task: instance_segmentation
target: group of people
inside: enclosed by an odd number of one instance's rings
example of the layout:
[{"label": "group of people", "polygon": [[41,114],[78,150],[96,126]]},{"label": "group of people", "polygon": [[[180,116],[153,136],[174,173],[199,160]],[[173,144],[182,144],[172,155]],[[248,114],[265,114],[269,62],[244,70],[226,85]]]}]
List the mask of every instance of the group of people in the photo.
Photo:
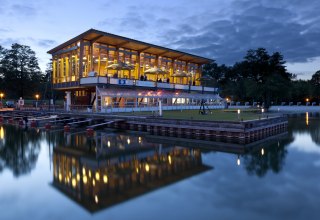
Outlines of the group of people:
[{"label": "group of people", "polygon": [[141,75],[140,78],[141,81],[147,81],[147,76]]},{"label": "group of people", "polygon": [[[166,79],[157,78],[157,82],[161,82],[159,83],[163,82],[170,83],[170,81],[169,77]],[[147,81],[147,76],[145,75],[141,75],[140,78],[141,81]]]}]

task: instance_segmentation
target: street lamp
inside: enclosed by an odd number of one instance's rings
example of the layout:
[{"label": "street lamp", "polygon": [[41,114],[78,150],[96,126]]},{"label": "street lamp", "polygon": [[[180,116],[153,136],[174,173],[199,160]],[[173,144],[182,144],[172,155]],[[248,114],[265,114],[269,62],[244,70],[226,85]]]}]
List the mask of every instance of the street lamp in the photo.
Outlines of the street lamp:
[{"label": "street lamp", "polygon": [[4,95],[1,91],[0,95],[1,99],[1,104],[4,96]]},{"label": "street lamp", "polygon": [[238,116],[238,121],[240,118],[240,111],[241,113],[240,109],[237,110]]},{"label": "street lamp", "polygon": [[38,104],[39,94],[37,94],[35,95],[36,99],[36,110],[38,106]]}]

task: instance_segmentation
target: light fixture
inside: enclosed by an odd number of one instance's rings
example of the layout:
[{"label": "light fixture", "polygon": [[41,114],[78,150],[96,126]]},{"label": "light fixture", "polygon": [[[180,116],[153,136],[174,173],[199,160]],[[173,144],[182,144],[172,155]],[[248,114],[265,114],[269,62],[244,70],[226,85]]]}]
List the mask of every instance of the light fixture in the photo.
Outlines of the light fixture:
[{"label": "light fixture", "polygon": [[100,175],[98,171],[97,171],[95,175],[96,180],[99,181],[100,179]]},{"label": "light fixture", "polygon": [[87,176],[83,176],[83,183],[86,184],[87,184],[88,178],[87,180]]},{"label": "light fixture", "polygon": [[104,183],[107,183],[108,182],[108,178],[107,175],[104,175],[103,178]]}]

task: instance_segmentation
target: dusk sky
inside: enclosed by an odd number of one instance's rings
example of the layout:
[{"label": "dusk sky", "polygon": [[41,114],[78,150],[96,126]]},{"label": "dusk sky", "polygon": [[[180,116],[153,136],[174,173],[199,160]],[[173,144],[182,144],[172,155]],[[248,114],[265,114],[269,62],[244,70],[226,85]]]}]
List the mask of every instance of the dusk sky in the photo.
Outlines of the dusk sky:
[{"label": "dusk sky", "polygon": [[29,46],[36,51],[43,72],[50,58],[46,51],[92,28],[159,45],[192,53],[214,59],[220,64],[232,65],[237,61],[241,61],[248,49],[255,49],[259,47],[265,47],[270,53],[278,51],[284,55],[288,71],[297,74],[298,78],[310,79],[312,74],[320,69],[320,0],[314,0],[209,0],[178,0],[172,1],[164,0],[160,1],[136,0],[127,1],[123,0],[112,1],[104,0],[93,0],[89,1],[79,0],[0,0],[0,45],[8,49],[15,42]]}]

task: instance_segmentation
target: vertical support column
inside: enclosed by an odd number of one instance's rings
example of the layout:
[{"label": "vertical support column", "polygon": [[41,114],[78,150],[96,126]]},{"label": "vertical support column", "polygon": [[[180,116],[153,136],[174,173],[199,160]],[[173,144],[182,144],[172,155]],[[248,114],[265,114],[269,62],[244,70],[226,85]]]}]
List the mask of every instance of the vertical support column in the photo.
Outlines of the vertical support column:
[{"label": "vertical support column", "polygon": [[83,43],[84,43],[82,39],[80,42],[80,53],[79,57],[80,55],[79,60],[79,79],[80,81],[80,77],[81,79],[83,75],[83,59],[84,51],[84,47]]},{"label": "vertical support column", "polygon": [[140,60],[140,52],[138,52],[137,57],[137,62],[138,66],[137,64],[138,72],[138,79],[140,80],[141,75],[140,71],[141,73]]},{"label": "vertical support column", "polygon": [[94,65],[93,50],[93,42],[90,42],[90,55],[89,53],[90,61],[90,67],[88,68],[88,72],[93,71],[94,71]]},{"label": "vertical support column", "polygon": [[66,91],[66,111],[70,111],[71,101],[71,91]]},{"label": "vertical support column", "polygon": [[98,52],[99,50],[98,55],[98,70],[97,73],[98,71],[98,76],[102,75],[101,74],[101,69],[100,71],[101,65],[101,50],[100,48],[99,48]]},{"label": "vertical support column", "polygon": [[[184,71],[188,74],[189,73],[188,70],[188,62],[185,62],[185,64]],[[191,88],[190,89],[191,83],[191,81],[189,75],[187,78],[187,83],[189,87],[189,92]]]},{"label": "vertical support column", "polygon": [[[174,59],[172,59],[172,72],[171,75],[172,73],[171,77],[174,73],[175,75],[175,64],[176,60]],[[175,84],[176,82],[174,80],[176,78],[173,78],[173,83]]]},{"label": "vertical support column", "polygon": [[96,85],[96,90],[95,94],[96,98],[94,104],[96,111],[97,112],[101,112],[102,107],[101,98],[98,87]]},{"label": "vertical support column", "polygon": [[161,99],[158,99],[159,111],[159,116],[162,116],[162,103]]},{"label": "vertical support column", "polygon": [[115,51],[115,58],[116,60],[115,59],[116,63],[119,63],[119,48],[117,47]]},{"label": "vertical support column", "polygon": [[70,79],[71,75],[70,60],[69,56],[66,56],[65,59],[65,78],[66,82],[72,81]]},{"label": "vertical support column", "polygon": [[[198,75],[199,77],[198,78],[202,77],[202,65],[197,64],[197,71],[198,69],[197,73],[198,71]],[[204,84],[201,82],[203,81],[198,81],[202,83],[200,84]],[[203,86],[205,85],[201,85]]]},{"label": "vertical support column", "polygon": [[57,67],[56,69],[57,62],[54,58],[53,60],[52,65],[52,70],[51,83],[54,84],[56,83],[57,76],[56,78],[57,74]]},{"label": "vertical support column", "polygon": [[157,67],[158,69],[159,65],[158,67],[159,61],[159,57],[160,56],[156,55],[155,62],[155,67]]}]

